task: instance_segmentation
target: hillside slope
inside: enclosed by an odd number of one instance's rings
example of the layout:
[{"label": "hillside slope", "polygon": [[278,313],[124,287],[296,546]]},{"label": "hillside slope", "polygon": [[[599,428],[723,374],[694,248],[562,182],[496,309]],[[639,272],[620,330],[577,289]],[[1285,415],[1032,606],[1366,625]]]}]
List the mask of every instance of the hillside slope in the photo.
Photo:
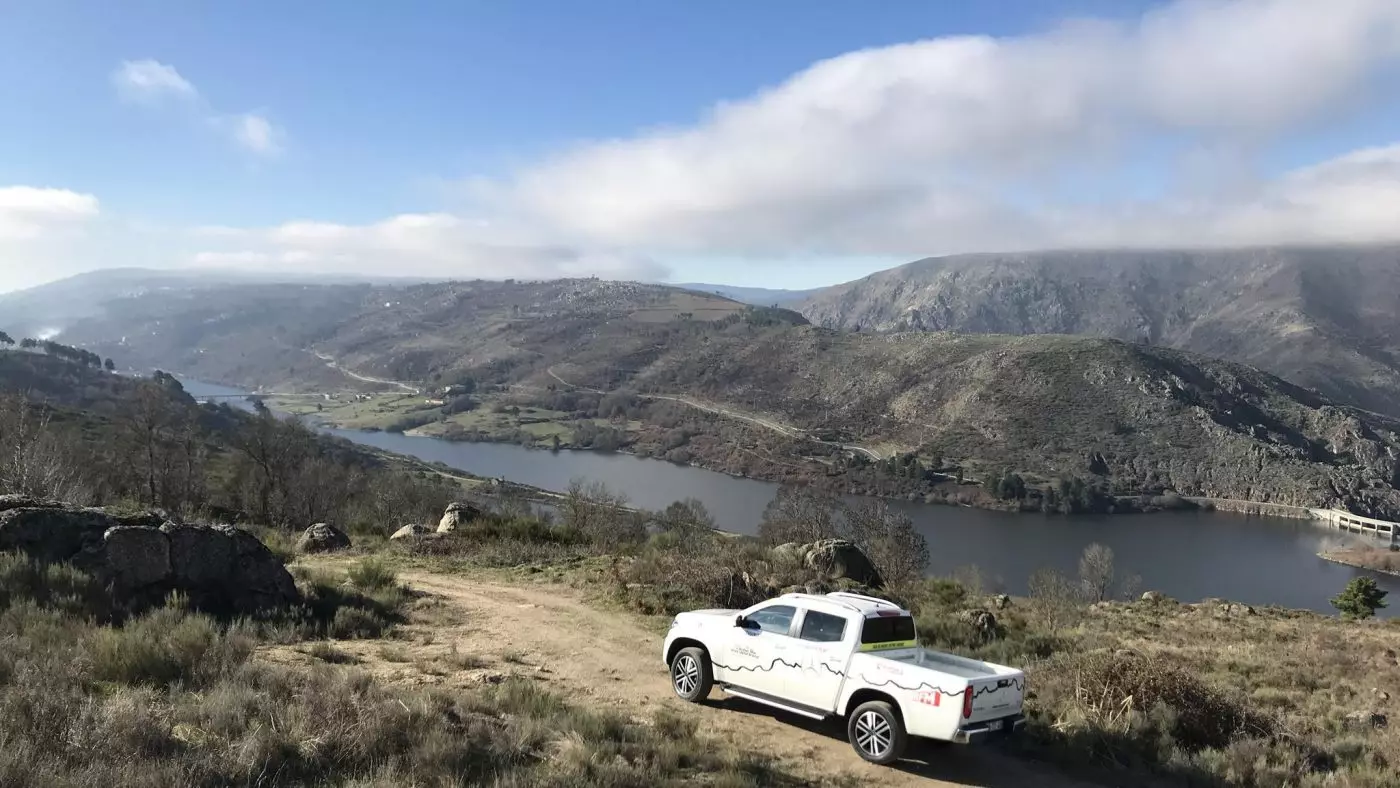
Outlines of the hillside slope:
[{"label": "hillside slope", "polygon": [[1400,329],[1393,317],[1400,309],[1400,247],[1272,248],[1208,251],[1080,251],[952,256],[922,260],[826,290],[795,306],[817,325],[854,330],[937,330],[1014,334],[1081,334],[1183,349],[1253,365],[1338,400],[1400,416]]},{"label": "hillside slope", "polygon": [[[862,461],[802,436],[918,454],[932,468],[956,466],[983,480],[1012,469],[1049,484],[1063,478],[1086,479],[1117,495],[1164,491],[1300,505],[1335,505],[1387,517],[1400,516],[1396,457],[1400,455],[1400,421],[1343,406],[1252,368],[1166,348],[1060,335],[1015,336],[916,332],[885,334],[845,333],[814,327],[789,311],[745,307],[732,301],[651,285],[576,280],[536,284],[464,283],[396,288],[227,288],[214,299],[135,299],[117,317],[84,324],[68,339],[88,341],[101,353],[244,386],[328,386],[298,370],[331,371],[325,358],[360,375],[434,386],[470,378],[484,398],[548,397],[562,389],[674,397],[791,426],[789,433],[752,427],[768,442],[745,450],[752,455],[789,457],[747,469],[754,475],[781,478],[777,470],[805,457],[818,475],[844,474]],[[712,423],[685,424],[681,442],[716,431]],[[730,434],[696,460],[731,471],[716,454]],[[659,410],[632,406],[627,419],[660,420]]]}]

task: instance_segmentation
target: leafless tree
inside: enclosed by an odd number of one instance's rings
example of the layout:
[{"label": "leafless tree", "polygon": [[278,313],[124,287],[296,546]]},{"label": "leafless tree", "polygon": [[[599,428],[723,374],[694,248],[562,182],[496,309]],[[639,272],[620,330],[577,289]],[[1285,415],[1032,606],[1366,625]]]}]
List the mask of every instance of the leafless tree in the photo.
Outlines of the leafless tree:
[{"label": "leafless tree", "polygon": [[844,507],[841,501],[831,494],[803,486],[783,485],[765,510],[758,530],[760,538],[768,544],[778,544],[790,542],[806,543],[840,536],[840,520]]},{"label": "leafless tree", "polygon": [[671,504],[657,516],[656,523],[663,532],[671,534],[683,545],[692,544],[696,539],[708,537],[715,531],[715,521],[701,501],[694,499],[686,499]]},{"label": "leafless tree", "polygon": [[83,471],[84,466],[72,438],[52,425],[52,411],[21,396],[0,395],[0,492],[21,494],[63,500],[76,503],[89,503],[93,494],[93,483]]},{"label": "leafless tree", "polygon": [[1081,587],[1069,578],[1054,570],[1048,568],[1035,571],[1029,579],[1028,587],[1030,602],[1034,615],[1053,633],[1073,624],[1079,618],[1083,600]]},{"label": "leafless tree", "polygon": [[842,534],[862,550],[880,573],[887,587],[898,588],[917,581],[922,578],[930,559],[929,547],[925,538],[916,529],[912,520],[906,513],[891,509],[885,501],[872,499],[846,507],[843,513]]},{"label": "leafless tree", "polygon": [[1115,573],[1114,564],[1114,555],[1112,549],[1099,543],[1093,543],[1085,548],[1079,562],[1079,577],[1084,597],[1090,602],[1104,601],[1110,597],[1113,587]]},{"label": "leafless tree", "polygon": [[628,509],[626,496],[610,489],[600,482],[591,482],[575,479],[571,483],[560,506],[561,522],[567,527],[574,528],[595,544],[605,549],[613,549],[625,545],[640,542],[645,536],[645,530],[639,517]]}]

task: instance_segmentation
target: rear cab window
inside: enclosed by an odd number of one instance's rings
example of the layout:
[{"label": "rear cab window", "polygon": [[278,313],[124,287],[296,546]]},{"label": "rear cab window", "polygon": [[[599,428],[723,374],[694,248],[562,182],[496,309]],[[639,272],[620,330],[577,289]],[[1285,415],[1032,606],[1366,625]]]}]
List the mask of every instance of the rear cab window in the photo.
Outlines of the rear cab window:
[{"label": "rear cab window", "polygon": [[836,643],[843,640],[847,623],[845,618],[812,610],[805,610],[800,633],[800,639],[813,642],[826,643]]},{"label": "rear cab window", "polygon": [[913,617],[906,615],[882,615],[866,618],[862,626],[860,651],[876,651],[916,647],[916,632]]}]

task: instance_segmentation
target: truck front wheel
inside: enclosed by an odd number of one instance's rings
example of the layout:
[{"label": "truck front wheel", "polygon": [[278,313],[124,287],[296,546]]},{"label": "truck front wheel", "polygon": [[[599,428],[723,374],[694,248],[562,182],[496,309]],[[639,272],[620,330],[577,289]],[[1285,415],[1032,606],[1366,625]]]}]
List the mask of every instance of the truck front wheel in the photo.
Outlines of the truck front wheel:
[{"label": "truck front wheel", "polygon": [[881,765],[891,764],[899,760],[906,747],[907,735],[901,719],[889,703],[882,701],[870,701],[859,706],[850,715],[848,721],[848,738],[855,750],[864,760]]},{"label": "truck front wheel", "polygon": [[678,697],[688,702],[699,702],[708,697],[713,683],[712,668],[707,654],[702,648],[691,647],[680,650],[672,659],[670,671],[673,689]]}]

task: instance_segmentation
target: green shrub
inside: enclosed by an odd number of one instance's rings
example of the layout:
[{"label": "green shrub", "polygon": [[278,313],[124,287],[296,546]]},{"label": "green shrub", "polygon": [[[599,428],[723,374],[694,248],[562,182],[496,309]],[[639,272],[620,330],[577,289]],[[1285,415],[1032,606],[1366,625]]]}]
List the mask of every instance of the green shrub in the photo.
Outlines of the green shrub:
[{"label": "green shrub", "polygon": [[330,634],[337,639],[378,638],[389,628],[389,623],[383,618],[371,611],[353,607],[344,607],[337,610],[330,627]]},{"label": "green shrub", "polygon": [[59,610],[66,614],[106,621],[113,613],[110,594],[96,580],[66,564],[39,564],[21,553],[0,553],[0,611],[18,603],[28,601]]},{"label": "green shrub", "polygon": [[394,570],[385,562],[376,558],[366,558],[347,570],[348,579],[356,587],[365,591],[377,591],[394,587],[397,583],[397,576]]},{"label": "green shrub", "polygon": [[253,641],[236,631],[226,633],[208,616],[168,608],[156,610],[127,622],[124,626],[99,629],[91,641],[92,675],[98,680],[127,684],[143,684],[158,685],[176,683],[197,687],[229,674],[246,660],[252,651]]}]

